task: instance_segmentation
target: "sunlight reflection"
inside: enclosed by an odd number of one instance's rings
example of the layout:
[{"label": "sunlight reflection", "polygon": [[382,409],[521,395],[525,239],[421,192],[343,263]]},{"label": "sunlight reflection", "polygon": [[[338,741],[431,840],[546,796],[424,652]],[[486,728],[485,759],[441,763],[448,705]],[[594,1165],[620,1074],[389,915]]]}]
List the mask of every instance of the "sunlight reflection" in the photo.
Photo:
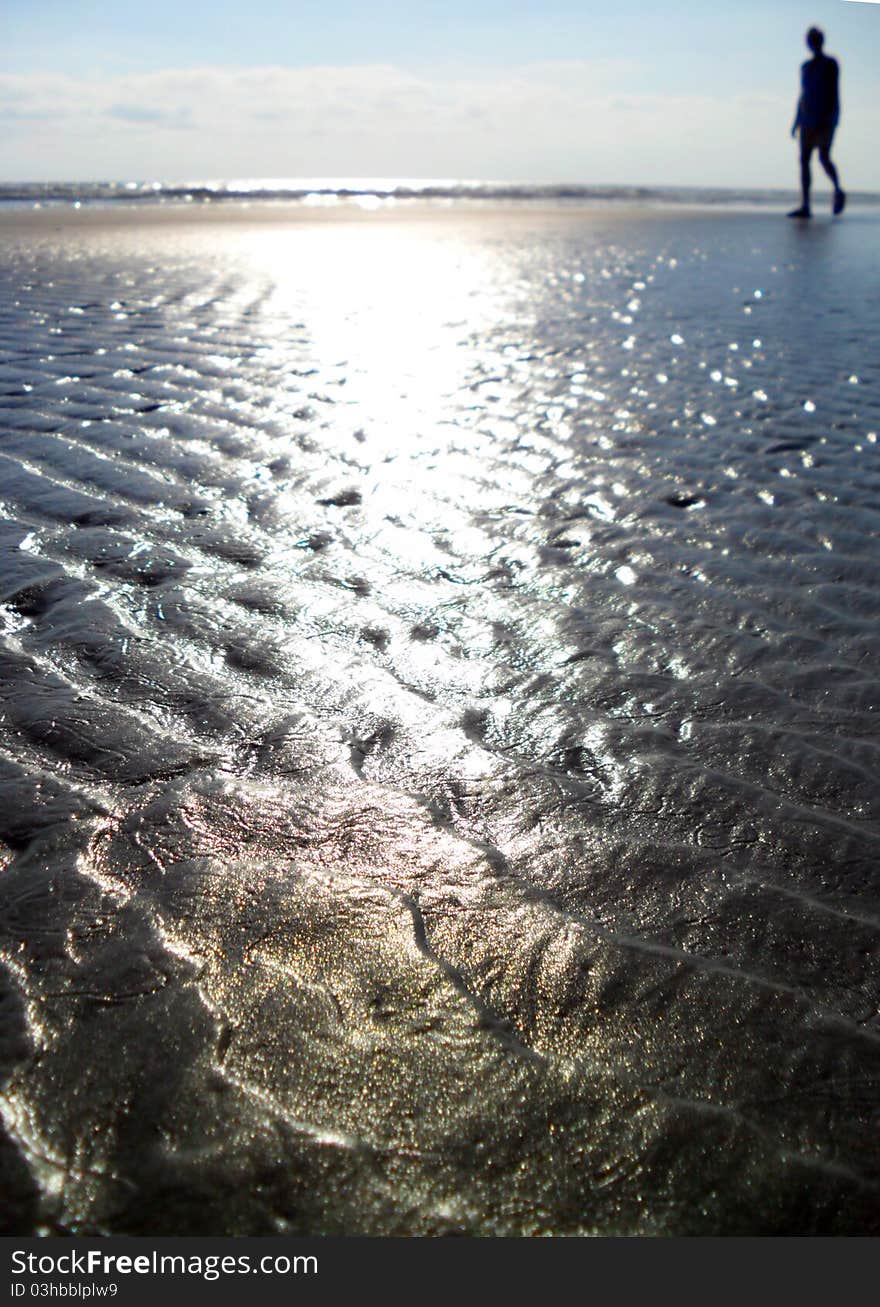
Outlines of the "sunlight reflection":
[{"label": "sunlight reflection", "polygon": [[[308,343],[314,366],[321,372],[337,366],[344,377],[344,404],[371,423],[372,455],[392,455],[408,447],[426,425],[439,419],[444,399],[464,385],[473,361],[461,342],[493,321],[493,295],[485,295],[491,272],[490,262],[478,247],[459,242],[444,242],[422,230],[395,224],[349,229],[343,242],[334,228],[310,230],[295,241],[272,232],[260,249],[275,286],[264,308],[276,361],[288,348],[289,325],[299,320],[308,322]],[[298,338],[293,361],[298,361],[302,347]]]}]

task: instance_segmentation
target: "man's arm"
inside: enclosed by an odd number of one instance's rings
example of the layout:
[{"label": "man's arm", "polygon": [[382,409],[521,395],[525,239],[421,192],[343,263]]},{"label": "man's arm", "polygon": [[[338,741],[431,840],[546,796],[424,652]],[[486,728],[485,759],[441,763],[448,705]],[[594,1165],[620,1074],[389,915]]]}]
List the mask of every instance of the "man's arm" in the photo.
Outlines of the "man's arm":
[{"label": "man's arm", "polygon": [[801,71],[801,93],[797,101],[795,118],[791,130],[791,134],[793,138],[796,134],[801,123],[803,99],[804,77],[804,70],[802,64]]},{"label": "man's arm", "polygon": [[796,105],[796,112],[794,121],[791,130],[792,137],[796,136],[801,120],[801,112],[802,102],[800,96]]}]

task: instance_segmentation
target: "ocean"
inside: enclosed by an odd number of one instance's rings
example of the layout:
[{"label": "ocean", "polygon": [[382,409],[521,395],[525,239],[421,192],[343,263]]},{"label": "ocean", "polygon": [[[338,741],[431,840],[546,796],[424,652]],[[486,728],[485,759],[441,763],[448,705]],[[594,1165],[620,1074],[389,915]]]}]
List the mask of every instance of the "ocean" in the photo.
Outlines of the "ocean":
[{"label": "ocean", "polygon": [[[223,204],[291,204],[304,207],[349,204],[367,208],[411,202],[507,204],[527,203],[572,206],[588,204],[622,204],[774,207],[800,200],[794,189],[610,185],[550,184],[424,179],[342,179],[336,178],[280,179],[257,178],[223,181],[202,179],[185,182],[142,181],[134,182],[0,182],[0,208],[78,205],[103,208],[128,205]],[[849,204],[880,206],[880,194],[873,192],[850,192]]]}]

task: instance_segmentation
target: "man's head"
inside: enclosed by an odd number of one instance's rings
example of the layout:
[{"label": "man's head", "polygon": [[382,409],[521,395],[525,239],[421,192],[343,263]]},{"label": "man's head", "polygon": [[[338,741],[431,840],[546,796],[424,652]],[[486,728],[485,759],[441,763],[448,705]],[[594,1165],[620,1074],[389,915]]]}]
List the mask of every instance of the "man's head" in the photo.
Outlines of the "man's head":
[{"label": "man's head", "polygon": [[808,47],[815,55],[821,54],[824,43],[824,35],[822,31],[815,27],[811,27],[806,36],[806,43]]}]

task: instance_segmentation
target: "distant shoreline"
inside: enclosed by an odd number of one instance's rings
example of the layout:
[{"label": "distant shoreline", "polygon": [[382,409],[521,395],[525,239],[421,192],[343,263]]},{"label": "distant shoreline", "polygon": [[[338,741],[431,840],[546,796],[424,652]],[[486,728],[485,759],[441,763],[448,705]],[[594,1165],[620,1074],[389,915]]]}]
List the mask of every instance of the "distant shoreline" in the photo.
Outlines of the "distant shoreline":
[{"label": "distant shoreline", "polygon": [[[727,220],[736,218],[773,217],[785,210],[790,199],[780,196],[777,208],[769,203],[665,202],[661,200],[524,201],[476,200],[443,201],[411,199],[367,207],[351,202],[334,205],[305,205],[300,201],[254,201],[226,200],[216,203],[187,204],[177,201],[170,203],[92,204],[77,206],[67,203],[42,206],[0,206],[0,231],[28,233],[56,230],[84,231],[102,229],[212,225],[304,225],[424,223],[484,223],[495,220],[515,224],[553,220],[565,223],[585,218],[668,219],[676,214]],[[874,207],[870,202],[860,207],[857,198],[846,218],[872,215]],[[824,221],[824,209],[817,204],[816,221]]]}]

